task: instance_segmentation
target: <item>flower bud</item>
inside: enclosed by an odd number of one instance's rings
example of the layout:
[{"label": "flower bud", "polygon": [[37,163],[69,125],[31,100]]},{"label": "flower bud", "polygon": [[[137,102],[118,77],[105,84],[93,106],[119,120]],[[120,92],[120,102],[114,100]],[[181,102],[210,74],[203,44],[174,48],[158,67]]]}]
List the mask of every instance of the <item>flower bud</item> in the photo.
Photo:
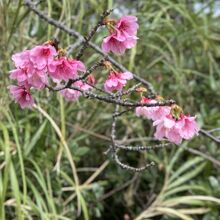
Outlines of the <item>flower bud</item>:
[{"label": "flower bud", "polygon": [[173,118],[177,120],[180,119],[181,115],[183,112],[182,108],[179,106],[175,104],[171,106],[171,114]]},{"label": "flower bud", "polygon": [[94,76],[95,75],[91,74],[89,76],[88,74],[87,81],[88,83],[92,85],[95,85],[96,81]]}]

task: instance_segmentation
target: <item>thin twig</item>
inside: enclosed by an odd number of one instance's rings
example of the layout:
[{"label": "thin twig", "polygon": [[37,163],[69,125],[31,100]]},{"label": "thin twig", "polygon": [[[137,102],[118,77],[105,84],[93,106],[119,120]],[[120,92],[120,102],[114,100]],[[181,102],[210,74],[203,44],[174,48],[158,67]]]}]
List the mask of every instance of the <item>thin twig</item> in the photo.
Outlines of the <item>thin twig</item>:
[{"label": "thin twig", "polygon": [[220,168],[220,161],[216,159],[210,155],[209,155],[206,153],[204,153],[196,149],[191,148],[183,147],[185,150],[191,153],[202,157],[206,159],[207,160],[208,160],[214,164],[212,165],[216,165],[216,168],[217,166],[219,170]]},{"label": "thin twig", "polygon": [[158,149],[163,148],[166,146],[172,145],[169,143],[164,143],[166,144],[161,144],[150,146],[134,146],[128,145],[130,146],[116,144],[116,147],[120,149],[131,151],[146,151]]},{"label": "thin twig", "polygon": [[73,83],[78,81],[83,80],[94,71],[94,70],[103,65],[103,61],[105,61],[105,58],[101,59],[101,60],[97,62],[86,71],[83,75],[84,76],[77,77],[76,79],[70,80],[68,81],[65,87],[66,88],[70,88]]},{"label": "thin twig", "polygon": [[111,103],[126,107],[136,107],[140,106],[144,107],[144,106],[148,107],[165,106],[169,106],[176,103],[175,102],[174,100],[159,101],[155,103],[150,103],[130,102],[125,101],[121,100],[112,99],[111,96],[104,96],[92,93],[93,92],[87,91],[83,91],[82,89],[73,86],[69,88],[78,91],[79,91],[87,98],[91,98],[108,103]]},{"label": "thin twig", "polygon": [[66,50],[67,51],[67,55],[70,55],[74,49],[78,48],[81,44],[81,40],[79,38],[76,42],[68,46]]},{"label": "thin twig", "polygon": [[112,9],[104,11],[96,25],[94,26],[86,37],[84,37],[84,41],[82,47],[76,56],[76,58],[77,60],[81,58],[83,54],[85,49],[89,46],[89,42],[97,31],[100,26],[104,25],[103,21],[105,18],[106,17],[114,10]]},{"label": "thin twig", "polygon": [[[115,108],[114,112],[112,114],[112,121],[111,138],[111,142],[112,144],[109,149],[109,152],[111,152],[114,160],[118,166],[119,165],[122,168],[127,170],[135,172],[139,172],[143,171],[148,168],[155,165],[155,163],[153,162],[149,162],[151,163],[144,165],[146,166],[136,168],[136,167],[131,166],[121,162],[118,156],[118,152],[121,148],[117,147],[120,145],[116,144],[116,125],[117,119],[116,115],[118,114],[119,109],[119,105],[116,105]],[[118,101],[120,101],[120,98],[122,97],[118,97]]]},{"label": "thin twig", "polygon": [[120,96],[127,95],[131,94],[132,92],[136,91],[136,89],[142,84],[140,83],[139,83],[135,85],[128,89],[129,90],[124,91],[120,91],[115,94],[112,95],[112,97],[116,97],[115,98]]},{"label": "thin twig", "polygon": [[114,159],[119,166],[123,169],[124,169],[134,172],[141,172],[155,165],[155,163],[153,161],[149,163],[142,167],[137,168],[126,164],[122,163],[119,159],[117,152],[114,154]]},{"label": "thin twig", "polygon": [[[208,137],[217,143],[220,143],[220,138],[216,137],[209,133],[214,132],[214,130],[208,131],[207,131],[203,129],[199,129],[201,130],[199,132],[203,135]],[[218,129],[215,129],[216,132]]]}]

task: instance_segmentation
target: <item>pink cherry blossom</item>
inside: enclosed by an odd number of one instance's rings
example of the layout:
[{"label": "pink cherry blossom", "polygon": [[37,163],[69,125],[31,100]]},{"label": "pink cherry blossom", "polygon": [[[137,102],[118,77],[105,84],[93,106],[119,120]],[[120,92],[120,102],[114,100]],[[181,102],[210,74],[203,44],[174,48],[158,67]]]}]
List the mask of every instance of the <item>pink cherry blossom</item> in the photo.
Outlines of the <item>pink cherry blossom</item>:
[{"label": "pink cherry blossom", "polygon": [[[61,90],[60,93],[67,101],[75,101],[81,96],[81,92],[76,90],[70,89],[69,88],[67,89]],[[83,90],[84,91],[86,91],[90,89],[92,87],[85,83],[84,83],[81,81],[76,81],[76,82],[72,84],[72,86],[77,87]]]},{"label": "pink cherry blossom", "polygon": [[129,36],[136,35],[138,27],[139,27],[137,23],[137,17],[133,16],[122,16],[117,22],[115,27],[118,29],[125,38]]},{"label": "pink cherry blossom", "polygon": [[66,57],[60,57],[60,58],[53,60],[48,66],[49,74],[53,79],[58,80],[67,80],[76,78],[78,70],[79,71],[85,72],[85,68],[84,64],[80,61],[75,60],[71,59],[67,59]]},{"label": "pink cherry blossom", "polygon": [[176,144],[180,144],[182,142],[182,138],[187,140],[192,138],[193,136],[198,135],[199,129],[198,125],[195,120],[195,117],[187,116],[183,114],[182,114],[178,120],[174,119],[171,114],[168,115],[156,121],[152,124],[157,127],[156,128],[155,137],[160,140],[163,138],[167,138],[170,142],[172,142]]},{"label": "pink cherry blossom", "polygon": [[43,44],[45,45],[40,45],[36,46],[32,49],[30,51],[30,59],[36,69],[41,70],[42,70],[47,67],[47,66],[51,61],[52,63],[53,57],[57,55],[56,49],[52,46],[49,44]]},{"label": "pink cherry blossom", "polygon": [[133,74],[129,72],[123,72],[125,73],[117,72],[110,72],[110,73],[107,80],[106,80],[104,84],[104,88],[106,92],[111,92],[115,90],[122,90],[122,89],[126,84],[128,79],[129,80],[133,78]]},{"label": "pink cherry blossom", "polygon": [[25,50],[23,51],[12,55],[12,60],[14,61],[16,68],[25,69],[27,71],[31,71],[33,68],[33,64],[30,59],[30,50]]},{"label": "pink cherry blossom", "polygon": [[40,89],[44,88],[47,83],[48,79],[47,78],[47,70],[46,66],[48,62],[50,62],[54,55],[56,51],[52,46],[48,45],[43,45],[41,46],[37,46],[35,47],[31,50],[26,50],[20,53],[15,53],[17,54],[12,55],[12,59],[14,62],[17,69],[11,70],[10,73],[10,78],[13,79],[17,80],[19,86],[32,87],[39,89]]},{"label": "pink cherry blossom", "polygon": [[95,85],[96,81],[94,76],[95,75],[91,74],[89,76],[88,74],[87,81],[88,83],[92,85]]},{"label": "pink cherry blossom", "polygon": [[14,99],[16,103],[18,103],[22,109],[25,108],[31,108],[33,106],[34,102],[34,101],[31,95],[29,90],[26,88],[22,86],[18,86],[12,85],[8,87],[10,91],[10,92]]},{"label": "pink cherry blossom", "polygon": [[31,87],[33,86],[35,88],[40,89],[44,88],[48,81],[48,79],[47,75],[45,71],[41,71],[34,69],[32,69],[32,72],[28,72],[27,68],[18,68],[20,69],[15,69],[9,72],[10,74],[10,78],[13,79],[17,80],[19,86],[20,85]]},{"label": "pink cherry blossom", "polygon": [[137,29],[138,29],[137,18],[134,16],[123,16],[114,24],[116,25],[110,24],[114,27],[110,27],[110,35],[103,39],[102,48],[103,52],[108,53],[111,51],[116,54],[124,54],[125,50],[134,47],[136,43],[138,38],[136,37]]},{"label": "pink cherry blossom", "polygon": [[135,36],[129,36],[126,38],[121,38],[121,35],[119,36],[118,32],[116,32],[107,37],[103,39],[102,48],[103,52],[105,53],[109,53],[111,51],[116,54],[120,54],[118,55],[124,54],[125,50],[128,49],[133,48],[135,45],[137,41],[137,37]]},{"label": "pink cherry blossom", "polygon": [[25,68],[21,69],[23,68],[20,68],[12,70],[8,73],[10,73],[10,78],[18,81],[19,85],[23,84],[27,81],[28,77],[27,69]]},{"label": "pink cherry blossom", "polygon": [[166,138],[171,142],[176,144],[180,144],[182,142],[182,138],[180,135],[179,130],[176,126],[176,122],[175,119],[173,119],[171,115],[168,115],[160,119],[155,121],[153,124],[155,127],[156,125],[156,131],[154,135],[158,140],[160,140],[164,138]]},{"label": "pink cherry blossom", "polygon": [[32,86],[37,89],[41,89],[45,87],[46,84],[47,86],[48,82],[48,77],[45,71],[40,71],[36,70],[33,74],[29,74],[28,81],[28,85]]},{"label": "pink cherry blossom", "polygon": [[[169,114],[171,108],[168,106],[163,106],[149,107],[143,106],[145,107],[138,106],[140,107],[136,107],[135,112],[138,117],[142,116],[142,117],[153,120],[154,121],[159,119]],[[141,102],[142,103],[146,103],[150,104],[157,103],[157,101],[152,99],[149,99],[145,97],[142,97]]]},{"label": "pink cherry blossom", "polygon": [[179,128],[181,137],[187,140],[192,138],[194,135],[198,135],[199,129],[199,127],[195,120],[195,117],[188,116],[184,115],[182,115],[180,119],[177,123],[177,127]]},{"label": "pink cherry blossom", "polygon": [[15,64],[15,65],[17,68],[26,66],[26,62],[29,61],[29,50],[24,50],[24,51],[13,54],[12,57],[11,57]]}]

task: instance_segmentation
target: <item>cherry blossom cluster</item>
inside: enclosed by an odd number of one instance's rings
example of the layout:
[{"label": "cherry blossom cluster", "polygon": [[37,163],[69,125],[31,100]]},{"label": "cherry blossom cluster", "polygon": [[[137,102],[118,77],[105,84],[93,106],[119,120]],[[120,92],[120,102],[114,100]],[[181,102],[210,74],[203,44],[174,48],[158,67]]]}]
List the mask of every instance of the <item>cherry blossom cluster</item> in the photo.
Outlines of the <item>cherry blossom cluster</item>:
[{"label": "cherry blossom cluster", "polygon": [[[21,108],[29,108],[33,106],[34,102],[33,98],[31,94],[31,89],[37,89],[39,90],[45,88],[48,84],[50,80],[58,84],[63,81],[67,81],[71,79],[78,77],[79,72],[85,72],[86,70],[85,65],[80,61],[70,58],[66,57],[64,52],[62,49],[58,49],[54,46],[52,40],[42,45],[36,46],[30,50],[25,50],[19,53],[12,55],[12,59],[14,62],[16,69],[10,71],[10,78],[16,80],[17,80],[17,85],[13,85],[9,86],[10,91],[16,102],[20,104]],[[80,92],[75,91],[73,90],[65,89],[60,93],[68,100],[76,100],[80,96]],[[85,90],[87,90],[91,87],[81,81],[78,81],[72,84]],[[89,76],[90,82],[92,76]]]},{"label": "cherry blossom cluster", "polygon": [[[191,117],[190,115],[185,115],[182,110],[178,105],[175,104],[171,106],[158,106],[149,108],[147,107],[137,107],[135,111],[136,115],[139,117],[141,116],[147,119],[153,120],[153,126],[156,126],[156,131],[154,135],[159,140],[163,140],[161,139],[166,138],[171,142],[176,144],[180,144],[183,138],[187,140],[191,139],[194,135],[198,135],[199,129],[198,125],[195,120],[195,117]],[[141,103],[156,103],[157,101],[158,100],[152,99],[150,99],[143,96],[141,99]],[[162,99],[162,97],[157,97],[157,99]]]},{"label": "cherry blossom cluster", "polygon": [[[17,81],[17,85],[10,85],[9,90],[15,101],[22,108],[29,108],[33,106],[34,100],[31,93],[34,89],[39,90],[46,88],[51,88],[51,84],[54,85],[54,90],[58,91],[67,101],[75,101],[84,93],[89,96],[91,94],[93,98],[102,99],[98,95],[90,92],[95,88],[96,81],[94,77],[80,60],[72,58],[67,56],[64,49],[57,47],[59,46],[52,40],[40,45],[38,45],[31,49],[20,52],[11,56],[16,69],[10,71],[10,78]],[[158,102],[163,101],[162,97],[157,96],[153,99],[148,96],[142,96],[144,90],[146,93],[148,89],[139,89],[133,91],[141,94],[141,99],[135,109],[136,115],[153,121],[153,124],[156,128],[155,136],[159,141],[166,137],[171,143],[180,144],[183,138],[187,140],[198,134],[199,129],[194,117],[184,114],[181,108],[175,104],[168,106],[157,105]],[[102,49],[104,53],[112,52],[116,54],[124,54],[126,50],[134,47],[137,41],[137,35],[138,25],[136,16],[124,16],[117,20],[106,18],[101,23],[107,28],[109,35],[103,39],[102,45]],[[114,68],[112,63],[106,59],[99,65],[104,67],[108,70],[108,74],[101,88],[98,88],[98,91],[102,91],[110,95],[104,97],[104,101],[109,97],[109,103],[119,103],[112,97],[120,97],[112,95],[118,94],[124,90],[128,80],[133,80],[133,74],[127,71],[123,72]],[[61,86],[63,89],[55,89]],[[123,106],[127,106],[125,101]],[[85,48],[86,41],[83,48]]]}]

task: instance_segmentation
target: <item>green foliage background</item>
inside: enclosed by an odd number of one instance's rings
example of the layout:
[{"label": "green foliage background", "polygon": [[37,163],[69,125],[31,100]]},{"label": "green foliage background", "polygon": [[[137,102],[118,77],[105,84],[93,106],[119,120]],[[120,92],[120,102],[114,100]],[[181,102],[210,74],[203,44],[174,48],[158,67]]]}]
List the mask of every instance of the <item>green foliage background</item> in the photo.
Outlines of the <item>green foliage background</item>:
[{"label": "green foliage background", "polygon": [[[45,90],[34,94],[38,107],[31,110],[22,110],[12,102],[6,87],[11,83],[8,76],[9,69],[14,68],[10,58],[13,53],[32,47],[57,36],[63,49],[77,41],[41,20],[24,6],[22,1],[0,0],[0,132],[0,220],[20,219],[40,219],[44,220],[73,219],[129,219],[160,219],[168,220],[177,219],[187,219],[218,220],[220,213],[220,168],[204,158],[188,152],[186,148],[194,148],[220,161],[220,145],[201,135],[188,142],[184,142],[181,146],[173,146],[154,152],[139,154],[121,154],[122,159],[134,165],[141,165],[147,160],[155,160],[158,166],[139,174],[135,174],[121,169],[103,153],[108,148],[112,106],[85,99],[72,103],[67,103],[57,94],[52,94]],[[84,34],[94,25],[104,9],[115,8],[113,16],[118,17],[129,13],[138,17],[140,26],[137,47],[127,52],[123,57],[114,57],[131,71],[152,82],[159,94],[165,97],[174,99],[183,107],[185,112],[197,115],[200,124],[205,130],[220,127],[220,21],[219,17],[220,1],[180,0],[142,0],[134,1],[110,0],[106,1],[96,0],[47,0],[37,5],[43,12]],[[118,137],[130,143],[153,144],[153,129],[148,121],[138,119],[131,113],[120,120]],[[99,58],[99,54],[88,48],[82,59],[88,67]],[[99,45],[106,34],[105,29],[100,29],[93,41]],[[100,84],[106,76],[106,72],[96,71],[95,75]],[[70,163],[75,162],[79,184],[74,179],[72,174],[74,170]],[[74,57],[77,51],[75,50],[70,54]],[[69,154],[65,150],[65,145],[70,150]]]}]

